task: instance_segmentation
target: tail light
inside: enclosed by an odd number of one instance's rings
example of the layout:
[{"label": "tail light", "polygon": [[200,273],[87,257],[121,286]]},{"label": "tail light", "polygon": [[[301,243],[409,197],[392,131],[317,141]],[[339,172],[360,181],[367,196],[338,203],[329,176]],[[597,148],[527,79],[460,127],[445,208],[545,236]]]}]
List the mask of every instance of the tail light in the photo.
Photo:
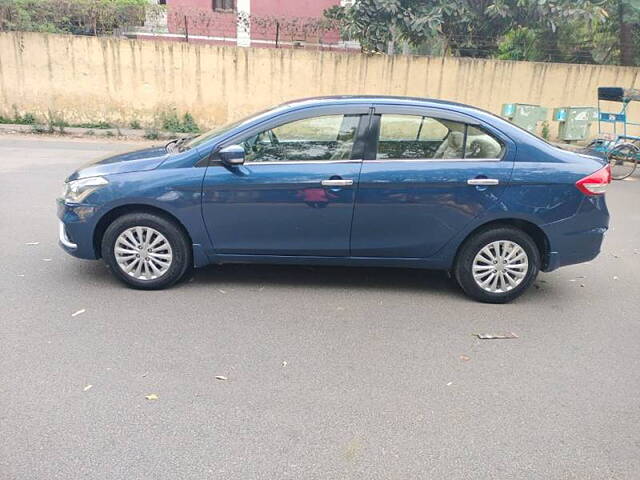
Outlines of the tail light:
[{"label": "tail light", "polygon": [[588,176],[581,179],[576,182],[576,186],[580,191],[589,196],[605,194],[608,185],[610,184],[612,179],[610,166],[606,164],[606,166]]}]

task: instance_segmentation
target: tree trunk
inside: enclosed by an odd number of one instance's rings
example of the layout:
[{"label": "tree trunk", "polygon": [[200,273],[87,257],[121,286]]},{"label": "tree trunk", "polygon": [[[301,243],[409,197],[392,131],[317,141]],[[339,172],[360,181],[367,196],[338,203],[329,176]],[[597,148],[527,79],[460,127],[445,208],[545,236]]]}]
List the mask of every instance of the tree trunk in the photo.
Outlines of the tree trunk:
[{"label": "tree trunk", "polygon": [[626,16],[627,10],[622,0],[619,0],[618,10],[619,22],[619,34],[620,56],[620,64],[626,66],[632,66],[634,63],[633,29],[632,24],[628,22]]}]

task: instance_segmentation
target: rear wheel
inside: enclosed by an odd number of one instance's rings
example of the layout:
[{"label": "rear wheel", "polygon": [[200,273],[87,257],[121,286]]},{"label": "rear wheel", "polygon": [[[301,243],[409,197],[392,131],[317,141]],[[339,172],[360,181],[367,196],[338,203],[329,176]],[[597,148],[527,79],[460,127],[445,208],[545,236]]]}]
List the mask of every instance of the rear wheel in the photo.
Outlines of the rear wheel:
[{"label": "rear wheel", "polygon": [[109,225],[105,232],[102,242],[102,255],[105,262],[115,276],[126,284],[135,288],[148,290],[165,288],[171,286],[183,277],[191,264],[191,251],[187,237],[179,227],[164,217],[147,213],[131,213],[118,218]]},{"label": "rear wheel", "polygon": [[537,276],[540,266],[540,254],[536,245],[529,235],[519,229],[508,227],[498,227],[478,232],[468,239],[461,248],[454,268],[457,281],[466,294],[477,300],[487,303],[507,303],[521,295],[533,282]]},{"label": "rear wheel", "polygon": [[633,174],[637,166],[638,158],[640,158],[640,148],[631,143],[623,143],[614,147],[608,155],[609,162],[611,169],[613,179],[617,180],[621,180],[626,178]]}]

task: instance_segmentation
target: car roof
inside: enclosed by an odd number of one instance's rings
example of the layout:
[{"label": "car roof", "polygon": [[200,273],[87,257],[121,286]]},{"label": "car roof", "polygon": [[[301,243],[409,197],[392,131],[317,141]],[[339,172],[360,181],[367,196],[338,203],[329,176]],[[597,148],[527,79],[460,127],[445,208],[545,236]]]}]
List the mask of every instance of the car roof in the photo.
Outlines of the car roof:
[{"label": "car roof", "polygon": [[321,96],[304,98],[285,102],[283,106],[297,107],[298,106],[308,106],[309,104],[320,105],[333,105],[356,104],[370,103],[399,104],[426,106],[449,106],[467,108],[480,110],[472,106],[451,101],[421,97],[398,96],[386,95],[335,95],[333,96]]},{"label": "car roof", "polygon": [[311,97],[288,101],[278,106],[273,110],[287,110],[320,106],[363,105],[368,104],[391,105],[439,108],[469,115],[483,121],[491,123],[501,123],[505,121],[493,113],[483,109],[462,103],[452,101],[419,97],[380,95],[336,95],[334,96],[323,96]]}]

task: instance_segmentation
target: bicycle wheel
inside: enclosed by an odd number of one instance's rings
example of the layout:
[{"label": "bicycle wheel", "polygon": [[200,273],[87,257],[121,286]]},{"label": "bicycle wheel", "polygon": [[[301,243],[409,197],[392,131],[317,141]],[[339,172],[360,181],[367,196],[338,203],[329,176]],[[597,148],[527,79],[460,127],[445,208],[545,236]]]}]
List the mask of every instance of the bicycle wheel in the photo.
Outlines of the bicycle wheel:
[{"label": "bicycle wheel", "polygon": [[617,180],[621,180],[630,176],[635,171],[640,153],[640,148],[630,143],[624,143],[616,146],[609,152],[608,157],[613,179]]}]

